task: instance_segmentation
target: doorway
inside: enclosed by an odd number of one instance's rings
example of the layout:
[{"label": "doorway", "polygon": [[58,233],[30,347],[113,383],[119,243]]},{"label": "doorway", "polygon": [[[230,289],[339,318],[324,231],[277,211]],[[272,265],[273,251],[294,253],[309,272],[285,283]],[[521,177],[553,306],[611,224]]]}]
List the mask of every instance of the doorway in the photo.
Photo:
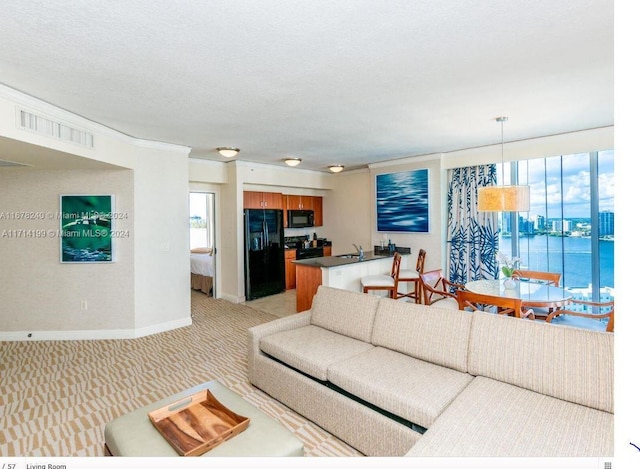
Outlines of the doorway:
[{"label": "doorway", "polygon": [[190,192],[189,202],[190,220],[190,249],[193,255],[194,251],[201,253],[205,251],[210,254],[210,265],[205,255],[206,262],[204,266],[196,266],[192,259],[192,273],[208,276],[212,277],[212,287],[211,296],[216,299],[216,266],[217,250],[215,244],[215,194],[206,192]]}]

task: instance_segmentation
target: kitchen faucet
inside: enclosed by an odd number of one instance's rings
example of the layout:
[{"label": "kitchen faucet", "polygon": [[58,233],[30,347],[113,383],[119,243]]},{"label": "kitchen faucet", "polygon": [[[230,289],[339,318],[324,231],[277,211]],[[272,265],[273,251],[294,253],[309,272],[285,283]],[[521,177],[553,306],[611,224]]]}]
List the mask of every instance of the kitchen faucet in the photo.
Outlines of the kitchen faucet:
[{"label": "kitchen faucet", "polygon": [[356,248],[357,252],[358,250],[359,261],[363,261],[364,259],[364,252],[362,246],[359,246],[355,244],[352,245]]}]

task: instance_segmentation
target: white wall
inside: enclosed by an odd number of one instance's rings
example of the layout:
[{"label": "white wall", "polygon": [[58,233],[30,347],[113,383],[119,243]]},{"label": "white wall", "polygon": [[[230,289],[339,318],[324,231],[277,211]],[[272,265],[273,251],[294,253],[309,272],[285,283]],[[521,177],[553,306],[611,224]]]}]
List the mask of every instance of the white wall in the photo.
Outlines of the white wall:
[{"label": "white wall", "polygon": [[[115,193],[116,207],[130,215],[127,220],[119,220],[117,226],[130,228],[131,239],[117,241],[114,264],[59,265],[58,239],[26,240],[20,249],[0,238],[0,259],[7,259],[11,268],[3,270],[0,286],[0,340],[23,340],[30,331],[33,339],[77,339],[135,337],[191,324],[189,276],[188,148],[134,139],[14,91],[0,86],[0,159],[10,152],[12,161],[23,157],[34,163],[33,167],[8,168],[0,169],[2,195],[0,202],[1,212],[58,210],[59,193]],[[26,107],[53,120],[59,120],[77,128],[88,130],[94,135],[94,148],[86,148],[19,129],[16,124],[16,109]],[[37,165],[49,166],[53,162],[66,169],[43,171]],[[80,315],[80,303],[89,293],[88,309]],[[68,167],[100,167],[83,173]],[[24,230],[22,225],[5,225]],[[5,228],[0,219],[0,230]]]},{"label": "white wall", "polygon": [[228,183],[222,186],[221,195],[220,224],[219,228],[220,238],[220,250],[218,258],[223,272],[220,281],[220,297],[235,303],[243,301],[244,297],[244,255],[242,249],[243,244],[242,211],[243,198],[242,193],[242,185],[238,183],[237,169],[235,165],[230,165],[228,169]]},{"label": "white wall", "polygon": [[[61,194],[113,194],[115,212],[133,215],[133,172],[129,170],[34,170],[15,168],[0,171],[0,227],[0,258],[2,262],[0,273],[0,286],[1,292],[0,313],[1,335],[17,339],[27,339],[29,333],[34,340],[66,336],[70,333],[94,334],[103,330],[132,330],[134,326],[134,229],[133,218],[114,220],[114,228],[124,235],[114,240],[113,250],[115,262],[103,264],[61,264],[60,259],[60,238],[57,232],[61,227],[59,199]],[[10,219],[11,214],[24,213],[43,214],[43,219]],[[83,301],[88,305],[86,311],[80,307]]]},{"label": "white wall", "polygon": [[[444,173],[441,167],[441,154],[432,156],[416,157],[387,163],[371,165],[370,182],[371,187],[369,192],[371,216],[370,230],[371,238],[371,248],[375,244],[380,244],[380,239],[391,239],[396,246],[407,247],[411,248],[411,254],[403,256],[402,268],[415,268],[418,253],[420,249],[425,249],[427,253],[424,270],[430,270],[442,268],[445,242],[443,211],[446,195],[443,180]],[[378,232],[376,216],[376,178],[378,174],[415,170],[418,169],[429,169],[429,180],[428,184],[429,196],[428,212],[429,216],[429,233],[390,232]]]},{"label": "white wall", "polygon": [[[593,151],[614,149],[614,126],[606,127],[531,139],[513,142],[504,142],[504,162],[589,152]],[[502,156],[502,150],[501,145],[493,145],[484,147],[468,149],[447,153],[443,159],[443,169],[454,168],[501,162]]]},{"label": "white wall", "polygon": [[135,324],[137,336],[191,324],[190,298],[189,193],[187,154],[177,155],[172,151],[165,152],[149,149],[141,149],[137,152],[134,173],[135,209]]},{"label": "white wall", "polygon": [[368,169],[365,169],[334,174],[334,189],[326,194],[323,203],[324,232],[332,242],[332,255],[339,255],[355,252],[354,244],[362,245],[365,250],[372,249],[371,241],[372,237],[370,231],[372,213],[370,196],[371,184],[370,173]]}]

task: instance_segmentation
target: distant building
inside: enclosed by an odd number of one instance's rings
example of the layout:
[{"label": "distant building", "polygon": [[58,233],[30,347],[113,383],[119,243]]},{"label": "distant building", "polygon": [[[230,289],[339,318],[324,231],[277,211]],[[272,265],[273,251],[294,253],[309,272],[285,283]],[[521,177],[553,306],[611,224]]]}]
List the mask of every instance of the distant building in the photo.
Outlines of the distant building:
[{"label": "distant building", "polygon": [[555,220],[552,224],[552,231],[557,232],[570,232],[572,229],[572,222],[568,220]]},{"label": "distant building", "polygon": [[507,233],[511,233],[512,232],[511,225],[511,218],[509,213],[502,213],[502,231]]},{"label": "distant building", "polygon": [[534,222],[530,220],[528,220],[522,217],[520,217],[519,222],[519,232],[523,234],[534,234]]},{"label": "distant building", "polygon": [[610,211],[599,212],[599,221],[598,219],[599,227],[599,236],[614,236],[614,213]]}]

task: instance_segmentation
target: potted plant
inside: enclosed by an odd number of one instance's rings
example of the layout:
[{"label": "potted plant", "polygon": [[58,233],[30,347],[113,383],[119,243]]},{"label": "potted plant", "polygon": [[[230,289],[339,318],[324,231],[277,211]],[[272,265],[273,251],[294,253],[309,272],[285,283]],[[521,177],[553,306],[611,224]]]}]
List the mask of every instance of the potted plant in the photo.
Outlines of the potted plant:
[{"label": "potted plant", "polygon": [[505,278],[503,283],[506,289],[511,289],[515,288],[516,284],[513,278],[514,273],[520,260],[519,258],[515,257],[509,257],[502,253],[503,252],[498,251],[496,257],[500,265],[502,265],[501,270]]}]

